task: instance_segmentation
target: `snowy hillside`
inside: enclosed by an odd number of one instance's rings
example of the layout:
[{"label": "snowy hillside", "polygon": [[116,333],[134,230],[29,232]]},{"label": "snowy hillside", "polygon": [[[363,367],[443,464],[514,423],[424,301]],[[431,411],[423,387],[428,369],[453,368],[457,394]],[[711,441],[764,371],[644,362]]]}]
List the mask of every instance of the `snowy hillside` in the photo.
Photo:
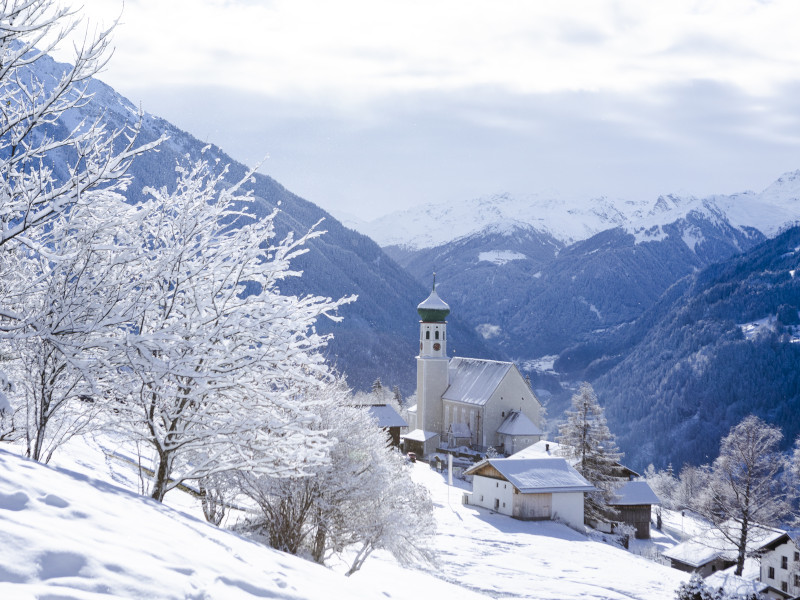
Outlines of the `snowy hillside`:
[{"label": "snowy hillside", "polygon": [[566,244],[586,239],[604,230],[620,227],[644,240],[658,239],[662,234],[659,227],[672,223],[694,211],[713,218],[725,218],[736,227],[754,227],[769,237],[800,219],[800,170],[784,175],[760,193],[748,192],[731,195],[718,195],[703,199],[690,196],[664,195],[654,200],[628,200],[608,197],[582,198],[563,198],[553,194],[536,194],[524,197],[516,197],[506,194],[455,202],[430,204],[396,212],[367,223],[347,223],[373,239],[381,246],[398,246],[416,249],[435,247],[487,229],[495,232],[516,227],[529,227],[549,235]]},{"label": "snowy hillside", "polygon": [[[70,454],[62,454],[60,460],[76,470],[46,467],[0,449],[0,597],[9,599],[58,598],[65,600],[96,600],[116,598],[200,599],[221,598],[228,600],[260,598],[308,599],[335,598],[434,598],[470,600],[493,597],[527,598],[670,599],[686,575],[602,542],[594,541],[558,523],[523,522],[460,504],[460,490],[446,487],[443,477],[421,462],[413,466],[413,477],[431,488],[437,512],[439,564],[426,572],[399,568],[388,556],[379,555],[350,578],[307,561],[263,547],[110,483],[136,484],[128,471],[89,448],[77,451],[74,445]],[[179,494],[175,498],[191,512],[191,498]]]}]

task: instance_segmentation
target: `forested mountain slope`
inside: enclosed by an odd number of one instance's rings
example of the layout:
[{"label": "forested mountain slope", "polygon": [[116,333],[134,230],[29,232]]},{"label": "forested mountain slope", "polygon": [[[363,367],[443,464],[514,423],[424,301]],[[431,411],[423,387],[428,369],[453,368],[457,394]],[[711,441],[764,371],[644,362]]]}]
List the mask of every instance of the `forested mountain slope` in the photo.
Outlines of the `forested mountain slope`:
[{"label": "forested mountain slope", "polygon": [[[326,234],[310,242],[310,251],[296,260],[294,266],[304,272],[302,278],[289,278],[282,283],[282,292],[290,294],[312,294],[335,298],[357,293],[358,300],[339,311],[345,320],[334,324],[324,319],[318,322],[318,330],[336,334],[327,351],[329,361],[346,374],[350,385],[364,390],[379,376],[386,385],[398,385],[406,395],[414,390],[418,331],[416,305],[427,296],[429,283],[419,283],[392,260],[369,238],[347,228],[325,211],[292,193],[268,176],[256,173],[248,185],[258,200],[259,214],[264,215],[278,208],[277,235],[281,237],[292,231],[301,236],[318,222]],[[147,143],[166,133],[169,139],[157,149],[135,159],[129,173],[133,178],[126,195],[134,203],[144,198],[143,187],[173,187],[176,179],[175,167],[181,161],[205,159],[221,168],[229,164],[228,182],[236,182],[247,173],[247,169],[214,145],[209,146],[164,120],[145,113],[138,143]],[[138,111],[133,104],[100,81],[94,80],[89,83],[94,99],[77,113],[69,114],[55,127],[72,127],[83,117],[103,113],[110,128],[117,128],[136,121]],[[488,357],[489,353],[478,336],[460,320],[455,306],[450,328],[454,347],[464,355]],[[56,77],[64,67],[48,58],[35,62],[36,67]]]},{"label": "forested mountain slope", "polygon": [[[593,349],[614,349],[618,354],[598,357],[585,370],[605,406],[610,425],[633,468],[642,468],[650,462],[662,467],[671,461],[676,468],[686,462],[698,464],[715,458],[720,438],[745,416],[752,413],[771,423],[782,427],[787,447],[800,432],[800,285],[800,228],[793,228],[734,259],[711,266],[676,283],[657,303],[633,324],[595,340]],[[583,360],[592,355],[592,349],[584,347]],[[581,355],[581,347],[575,347],[572,355]]]}]

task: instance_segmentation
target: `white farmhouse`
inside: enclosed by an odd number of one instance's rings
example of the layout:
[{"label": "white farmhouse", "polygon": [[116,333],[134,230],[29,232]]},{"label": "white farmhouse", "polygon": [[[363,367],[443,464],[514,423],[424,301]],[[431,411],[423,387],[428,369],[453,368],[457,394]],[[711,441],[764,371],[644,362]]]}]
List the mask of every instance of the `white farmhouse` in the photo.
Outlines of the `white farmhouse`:
[{"label": "white farmhouse", "polygon": [[761,559],[760,563],[760,580],[769,587],[765,594],[771,598],[794,598],[800,596],[800,546],[788,533],[784,533],[760,548]]},{"label": "white farmhouse", "polygon": [[596,489],[562,458],[547,457],[534,459],[487,459],[468,469],[464,475],[473,475],[473,489],[469,503],[523,520],[559,520],[576,529],[582,529],[584,522],[584,493]]},{"label": "white farmhouse", "polygon": [[411,409],[409,426],[415,430],[405,436],[406,448],[426,456],[449,440],[469,441],[469,445],[484,449],[491,446],[497,447],[509,454],[542,439],[542,406],[514,363],[470,358],[449,358],[447,354],[447,316],[451,309],[438,295],[434,288],[429,297],[418,306],[420,321],[419,354],[417,358],[417,405]]}]

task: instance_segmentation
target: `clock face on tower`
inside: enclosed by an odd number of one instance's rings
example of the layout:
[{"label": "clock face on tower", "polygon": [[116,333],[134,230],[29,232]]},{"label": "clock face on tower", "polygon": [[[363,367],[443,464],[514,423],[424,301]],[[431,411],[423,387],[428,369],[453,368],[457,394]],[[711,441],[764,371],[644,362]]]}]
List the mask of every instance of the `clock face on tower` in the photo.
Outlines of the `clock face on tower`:
[{"label": "clock face on tower", "polygon": [[433,348],[435,351],[439,351],[441,347],[441,345],[437,342],[438,343],[434,343]]}]

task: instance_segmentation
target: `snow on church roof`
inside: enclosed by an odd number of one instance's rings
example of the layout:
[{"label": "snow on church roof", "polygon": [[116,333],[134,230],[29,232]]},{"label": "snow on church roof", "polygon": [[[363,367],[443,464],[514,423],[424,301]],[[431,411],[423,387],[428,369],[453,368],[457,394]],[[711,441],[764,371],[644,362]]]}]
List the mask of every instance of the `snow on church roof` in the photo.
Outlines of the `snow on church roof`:
[{"label": "snow on church roof", "polygon": [[442,396],[443,400],[456,401],[476,405],[485,405],[504,377],[512,367],[513,363],[470,358],[462,358],[458,357],[450,360],[449,367],[449,377],[450,385]]},{"label": "snow on church roof", "polygon": [[548,457],[533,459],[489,459],[470,468],[464,474],[475,474],[488,463],[522,493],[546,493],[595,491],[595,488],[562,458]]},{"label": "snow on church roof", "polygon": [[516,436],[535,436],[542,435],[543,432],[523,413],[515,410],[510,412],[497,430],[497,434]]}]

